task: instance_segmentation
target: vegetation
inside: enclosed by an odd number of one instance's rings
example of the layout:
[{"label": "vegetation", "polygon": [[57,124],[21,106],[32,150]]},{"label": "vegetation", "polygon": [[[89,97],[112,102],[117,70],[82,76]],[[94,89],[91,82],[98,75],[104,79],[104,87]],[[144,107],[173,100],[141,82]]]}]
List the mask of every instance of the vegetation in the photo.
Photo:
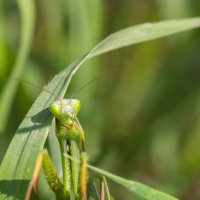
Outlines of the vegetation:
[{"label": "vegetation", "polygon": [[[191,18],[197,14],[192,12],[192,6],[198,8],[193,1],[187,4],[181,1],[174,6],[174,2],[149,1],[145,3],[127,0],[123,4],[119,1],[109,1],[105,3],[99,0],[95,1],[33,1],[19,0],[15,2],[10,1],[0,2],[0,67],[0,75],[2,79],[0,104],[1,118],[0,130],[1,136],[0,199],[24,199],[32,176],[37,156],[46,143],[58,172],[60,171],[59,150],[52,123],[53,115],[46,109],[58,97],[70,96],[75,90],[100,74],[107,74],[102,79],[85,88],[75,97],[80,100],[82,105],[79,117],[86,136],[86,143],[89,162],[88,168],[113,180],[109,184],[112,196],[116,199],[128,199],[171,200],[176,198],[171,195],[181,199],[199,199],[198,189],[199,181],[198,173],[200,165],[198,149],[199,133],[198,123],[199,115],[198,44],[199,38],[197,32],[191,31],[168,37],[164,39],[154,40],[165,36],[200,27],[200,17]],[[41,173],[37,194],[31,198],[44,199],[56,199],[49,189],[45,179]],[[43,85],[47,80],[51,80],[33,103],[38,91],[31,86],[17,79],[27,80],[37,85]],[[122,47],[145,42],[150,40],[154,41],[114,51]],[[99,43],[100,38],[114,32]],[[185,19],[165,20],[169,18],[181,18]],[[130,191],[122,190],[121,185]],[[96,57],[104,53],[108,53],[101,57]],[[138,14],[144,12],[144,17]],[[53,96],[44,90],[52,92]],[[91,177],[97,176],[92,172]],[[146,23],[147,19],[152,23]],[[73,63],[65,67],[67,63]],[[30,106],[28,113],[24,116]],[[112,182],[117,182],[120,186]]]}]

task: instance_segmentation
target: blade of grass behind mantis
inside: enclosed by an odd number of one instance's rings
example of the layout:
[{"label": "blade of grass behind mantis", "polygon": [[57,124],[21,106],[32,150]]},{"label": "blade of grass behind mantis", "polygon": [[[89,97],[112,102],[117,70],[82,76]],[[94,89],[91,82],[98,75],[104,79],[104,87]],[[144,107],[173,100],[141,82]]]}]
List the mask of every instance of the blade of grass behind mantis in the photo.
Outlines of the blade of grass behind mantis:
[{"label": "blade of grass behind mantis", "polygon": [[[34,31],[35,12],[34,9],[34,2],[31,0],[25,1],[27,0],[17,0],[18,5],[20,14],[21,24],[20,44],[15,64],[11,73],[10,78],[14,78],[16,79],[20,78],[23,71],[23,69],[31,47],[31,43]],[[17,87],[17,83],[13,81],[8,81],[3,90],[0,96],[0,103],[1,117],[0,130],[0,134],[5,133],[5,129],[8,122],[8,118],[10,111],[15,92],[16,92]]]},{"label": "blade of grass behind mantis", "polygon": [[[130,191],[131,193],[136,194],[144,199],[149,200],[178,200],[178,199],[170,195],[152,188],[148,186],[135,181],[129,180],[116,175],[106,171],[94,166],[87,164],[88,169],[89,169],[99,174],[108,178],[114,182],[115,182],[121,185]],[[75,162],[80,163],[80,161],[71,156],[67,154],[66,155],[66,156]]]},{"label": "blade of grass behind mantis", "polygon": [[[137,25],[137,26],[124,29],[113,34],[108,37],[101,42],[88,53],[79,58],[63,71],[56,75],[48,85],[46,90],[52,91],[56,96],[51,95],[44,91],[42,91],[30,109],[16,132],[14,137],[1,164],[0,173],[0,199],[5,199],[9,200],[14,199],[24,199],[29,182],[32,176],[35,161],[39,150],[43,148],[49,129],[53,117],[47,109],[50,103],[55,100],[57,95],[63,97],[66,91],[72,77],[81,65],[88,59],[94,56],[116,49],[126,46],[162,37],[172,34],[198,27],[200,26],[200,18],[190,18],[192,19],[174,20],[161,22],[157,23]],[[141,192],[145,192],[145,190]]]}]

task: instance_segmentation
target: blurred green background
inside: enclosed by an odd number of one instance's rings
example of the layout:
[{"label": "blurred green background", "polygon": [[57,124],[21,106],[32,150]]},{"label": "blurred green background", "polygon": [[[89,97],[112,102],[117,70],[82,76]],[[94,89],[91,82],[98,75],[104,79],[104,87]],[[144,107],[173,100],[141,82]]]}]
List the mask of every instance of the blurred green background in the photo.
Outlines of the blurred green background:
[{"label": "blurred green background", "polygon": [[[98,76],[103,74],[103,78],[83,89],[76,97],[82,101],[82,107],[79,117],[86,134],[87,148],[91,164],[95,165],[111,172],[127,178],[139,181],[173,195],[183,200],[196,200],[200,198],[200,69],[199,47],[200,43],[199,30],[196,30],[118,50],[93,59],[85,64],[78,72],[73,79],[67,94],[68,98],[79,87]],[[56,1],[50,0],[34,1],[36,14],[32,33],[31,48],[23,69],[19,75],[20,79],[27,80],[40,86],[44,85],[57,73],[78,57],[89,50],[102,39],[111,33],[123,28],[140,23],[182,18],[197,16],[200,12],[200,1],[172,0],[123,0],[60,0]],[[13,0],[0,1],[0,78],[9,77],[13,71],[20,44],[21,20],[17,2]],[[16,129],[40,91],[32,86],[18,81],[13,81],[17,87],[12,100],[8,117],[1,129],[0,140],[0,162],[3,157]],[[132,198],[127,191],[110,182],[112,195],[117,199],[139,199],[136,197]],[[9,80],[0,80],[1,98],[3,89]]]}]

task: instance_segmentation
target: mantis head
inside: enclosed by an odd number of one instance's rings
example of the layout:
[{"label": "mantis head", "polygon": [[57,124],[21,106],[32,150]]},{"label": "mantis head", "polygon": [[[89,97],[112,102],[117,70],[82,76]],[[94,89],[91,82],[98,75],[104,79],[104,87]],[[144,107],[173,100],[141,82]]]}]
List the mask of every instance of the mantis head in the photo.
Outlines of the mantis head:
[{"label": "mantis head", "polygon": [[65,123],[69,125],[71,125],[75,119],[80,109],[80,101],[76,99],[63,99],[53,102],[49,107],[49,109],[56,118],[63,123]]}]

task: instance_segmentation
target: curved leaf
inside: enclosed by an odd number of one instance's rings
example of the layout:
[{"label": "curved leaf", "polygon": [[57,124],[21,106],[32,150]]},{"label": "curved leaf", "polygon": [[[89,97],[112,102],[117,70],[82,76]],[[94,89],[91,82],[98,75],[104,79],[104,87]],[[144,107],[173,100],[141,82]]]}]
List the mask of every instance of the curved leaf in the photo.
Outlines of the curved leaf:
[{"label": "curved leaf", "polygon": [[117,49],[134,44],[135,44],[151,40],[160,38],[169,35],[184,31],[198,27],[199,27],[200,23],[200,18],[196,16],[196,18],[185,19],[179,20],[172,20],[164,21],[156,23],[147,23],[127,28],[112,34],[108,37],[106,38],[95,47],[90,56],[90,57],[94,56],[113,50]]},{"label": "curved leaf", "polygon": [[[34,164],[39,150],[43,148],[49,129],[53,117],[48,110],[49,104],[57,97],[51,95],[44,91],[43,90],[28,112],[26,116],[16,132],[16,133],[12,141],[2,162],[0,170],[0,199],[24,199],[27,187],[32,175]],[[195,28],[200,26],[200,18],[193,18],[189,19],[168,21],[151,24],[144,24],[122,30],[111,35],[100,43],[88,53],[78,59],[67,68],[53,78],[46,88],[57,96],[63,97],[65,92],[72,77],[81,65],[88,59],[94,56],[119,48],[133,44],[158,38],[175,33]],[[149,191],[149,188],[141,187],[142,185],[134,183],[134,187],[138,190]],[[152,196],[154,191],[152,190]]]}]

